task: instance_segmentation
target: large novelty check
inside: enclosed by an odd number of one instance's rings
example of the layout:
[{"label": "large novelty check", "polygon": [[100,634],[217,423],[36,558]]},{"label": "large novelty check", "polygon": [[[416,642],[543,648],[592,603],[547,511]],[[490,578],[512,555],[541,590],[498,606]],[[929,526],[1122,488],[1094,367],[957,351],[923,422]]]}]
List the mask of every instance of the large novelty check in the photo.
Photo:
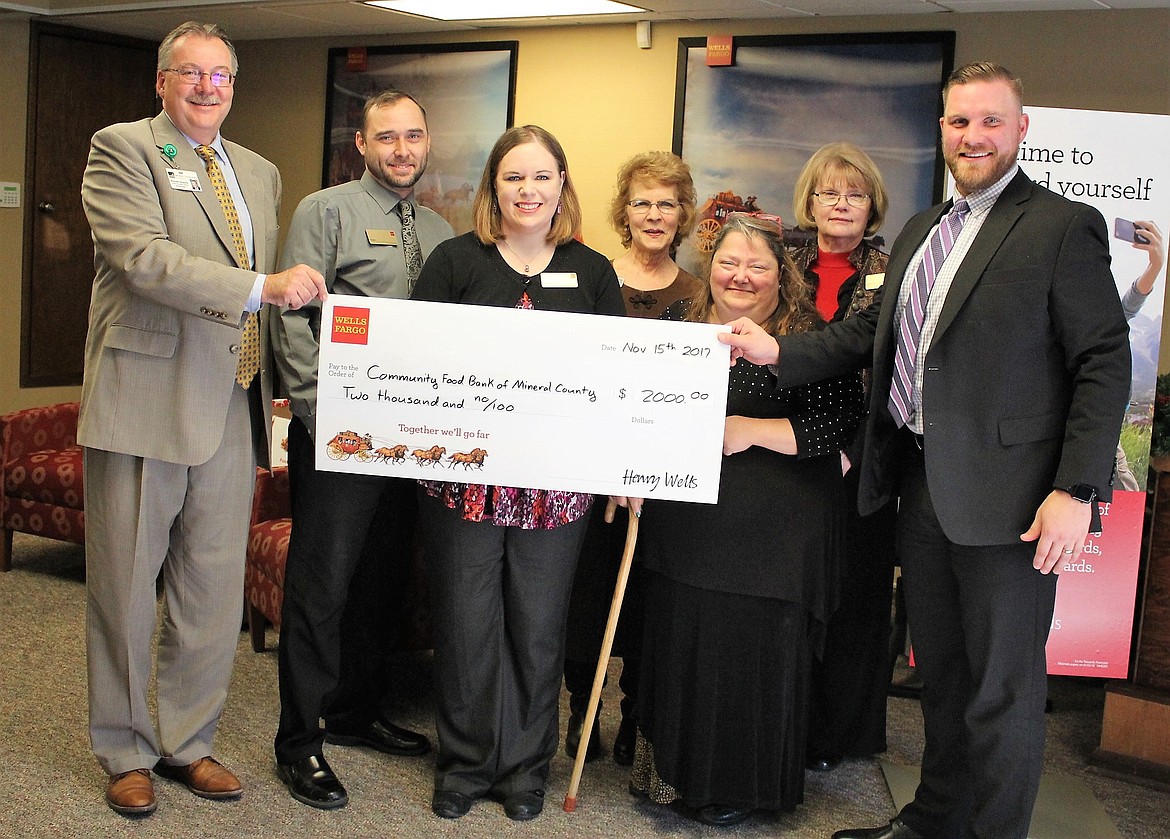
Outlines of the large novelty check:
[{"label": "large novelty check", "polygon": [[323,307],[319,369],[316,460],[319,468],[357,473],[715,503],[718,493],[730,350],[715,339],[719,326],[639,319],[332,295]]}]

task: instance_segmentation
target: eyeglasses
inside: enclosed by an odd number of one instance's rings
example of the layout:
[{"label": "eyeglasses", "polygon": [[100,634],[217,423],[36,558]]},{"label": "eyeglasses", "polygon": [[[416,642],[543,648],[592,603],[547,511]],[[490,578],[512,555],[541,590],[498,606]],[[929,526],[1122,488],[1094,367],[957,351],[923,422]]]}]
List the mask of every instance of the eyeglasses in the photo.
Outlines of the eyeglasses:
[{"label": "eyeglasses", "polygon": [[855,207],[864,207],[870,201],[870,195],[863,193],[852,192],[843,194],[836,191],[828,190],[817,192],[813,192],[812,195],[817,197],[820,204],[827,207],[835,206],[843,196],[849,205]]},{"label": "eyeglasses", "polygon": [[204,71],[198,68],[190,67],[182,67],[180,68],[168,68],[163,72],[171,72],[176,74],[186,83],[194,85],[199,84],[203,76],[208,76],[213,86],[220,87],[228,87],[234,84],[235,75],[225,70]]},{"label": "eyeglasses", "polygon": [[631,213],[635,215],[644,215],[648,213],[652,207],[656,207],[661,214],[665,216],[673,215],[678,212],[680,206],[677,201],[669,200],[662,200],[653,202],[642,199],[637,199],[626,202]]}]

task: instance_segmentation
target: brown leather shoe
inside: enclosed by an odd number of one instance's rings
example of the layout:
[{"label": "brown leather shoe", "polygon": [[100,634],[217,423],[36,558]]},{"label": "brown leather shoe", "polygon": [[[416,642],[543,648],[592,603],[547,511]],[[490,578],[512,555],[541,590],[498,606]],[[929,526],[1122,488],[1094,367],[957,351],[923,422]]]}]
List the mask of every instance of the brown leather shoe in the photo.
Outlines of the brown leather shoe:
[{"label": "brown leather shoe", "polygon": [[213,758],[205,757],[185,766],[172,765],[161,762],[156,765],[155,770],[159,775],[183,783],[196,795],[209,799],[225,799],[238,797],[242,792],[241,784],[233,773]]},{"label": "brown leather shoe", "polygon": [[111,809],[123,816],[146,816],[156,811],[157,803],[149,769],[136,769],[110,777],[107,784],[106,799]]}]

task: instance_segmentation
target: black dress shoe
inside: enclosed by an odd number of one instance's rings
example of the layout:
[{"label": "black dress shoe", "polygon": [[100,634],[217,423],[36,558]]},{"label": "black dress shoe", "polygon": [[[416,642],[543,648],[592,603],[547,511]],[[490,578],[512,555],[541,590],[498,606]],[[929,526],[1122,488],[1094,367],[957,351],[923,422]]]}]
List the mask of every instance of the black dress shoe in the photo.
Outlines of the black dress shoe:
[{"label": "black dress shoe", "polygon": [[474,802],[474,797],[453,791],[436,790],[433,795],[431,807],[434,815],[447,819],[457,819],[467,814]]},{"label": "black dress shoe", "polygon": [[293,798],[307,805],[321,809],[333,809],[341,807],[348,803],[348,795],[322,755],[316,755],[287,764],[277,763],[277,775],[284,782]]},{"label": "black dress shoe", "polygon": [[612,756],[615,763],[622,766],[631,766],[634,760],[636,741],[636,722],[631,718],[623,716],[613,747]]},{"label": "black dress shoe", "polygon": [[[565,742],[566,753],[571,758],[576,758],[583,731],[585,718],[585,710],[572,712],[569,719]],[[602,752],[600,730],[600,707],[597,717],[594,721],[586,751],[585,761],[590,762],[600,757]]]},{"label": "black dress shoe", "polygon": [[698,809],[695,814],[696,820],[708,825],[720,827],[726,827],[739,824],[747,820],[751,815],[751,810],[742,810],[716,804]]},{"label": "black dress shoe", "polygon": [[505,813],[509,819],[516,821],[525,821],[533,819],[541,814],[544,801],[544,790],[540,789],[512,794],[506,797],[503,805]]},{"label": "black dress shoe", "polygon": [[832,834],[832,839],[924,839],[923,835],[904,824],[900,819],[895,818],[887,825],[875,828],[865,829],[861,828],[838,831]]},{"label": "black dress shoe", "polygon": [[811,771],[818,772],[828,772],[833,770],[840,765],[842,758],[834,755],[817,755],[815,756],[810,756],[806,762],[806,768]]},{"label": "black dress shoe", "polygon": [[375,720],[363,728],[351,731],[326,731],[325,742],[336,745],[347,746],[365,746],[387,754],[405,756],[415,756],[427,753],[432,748],[427,736],[402,728],[384,720]]}]

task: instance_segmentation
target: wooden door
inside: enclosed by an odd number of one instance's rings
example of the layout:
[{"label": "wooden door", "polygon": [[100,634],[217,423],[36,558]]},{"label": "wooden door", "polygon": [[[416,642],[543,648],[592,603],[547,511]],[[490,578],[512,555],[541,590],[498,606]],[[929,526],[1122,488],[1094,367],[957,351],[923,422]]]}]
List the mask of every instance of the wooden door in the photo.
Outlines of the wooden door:
[{"label": "wooden door", "polygon": [[92,134],[109,124],[154,116],[158,111],[154,89],[158,45],[149,42],[34,22],[31,27],[29,97],[21,334],[21,387],[81,384],[90,292],[94,275],[92,238],[81,204],[80,191]]}]

